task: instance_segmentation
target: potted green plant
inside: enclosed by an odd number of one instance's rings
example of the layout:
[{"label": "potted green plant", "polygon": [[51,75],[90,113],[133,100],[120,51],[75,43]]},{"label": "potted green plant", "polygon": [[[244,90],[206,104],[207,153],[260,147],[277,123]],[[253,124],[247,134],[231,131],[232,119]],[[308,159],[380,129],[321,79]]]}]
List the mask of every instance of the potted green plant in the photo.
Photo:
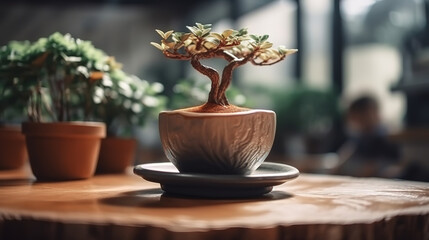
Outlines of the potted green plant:
[{"label": "potted green plant", "polygon": [[[176,32],[172,30],[165,32],[156,30],[162,39],[160,43],[150,43],[160,50],[167,58],[190,61],[192,66],[199,72],[211,80],[211,89],[206,103],[202,105],[178,110],[161,112],[159,116],[159,126],[161,141],[167,157],[177,168],[181,172],[211,173],[222,174],[247,174],[252,172],[265,160],[273,144],[276,123],[275,112],[267,110],[253,110],[240,107],[230,104],[226,96],[226,91],[231,82],[233,71],[238,67],[250,62],[255,65],[260,66],[272,65],[281,61],[288,55],[296,52],[297,50],[280,47],[276,49],[272,48],[272,43],[267,41],[268,35],[259,36],[248,34],[247,29],[236,30],[228,29],[221,33],[211,32],[211,24],[203,24],[197,23],[196,26],[188,26],[189,33]],[[220,58],[226,60],[226,65],[220,75],[214,68],[203,65],[200,61],[211,58]]]},{"label": "potted green plant", "polygon": [[13,41],[0,48],[0,170],[15,169],[22,167],[27,159],[27,152],[25,143],[25,139],[18,124],[25,119],[26,113],[25,111],[27,102],[30,96],[30,86],[32,85],[25,81],[27,76],[31,75],[31,70],[22,64],[24,53],[30,43],[28,42],[19,42]]},{"label": "potted green plant", "polygon": [[136,141],[133,135],[133,128],[137,126],[142,127],[148,118],[156,117],[155,113],[165,108],[166,98],[160,94],[163,90],[163,85],[157,82],[151,83],[132,75],[127,74],[118,68],[114,68],[102,79],[100,87],[96,85],[94,101],[94,118],[99,120],[105,122],[107,129],[107,137],[102,140],[99,158],[96,171],[99,173],[119,173],[124,172],[127,167],[131,165],[136,153]]},{"label": "potted green plant", "polygon": [[329,130],[334,126],[340,115],[338,100],[334,92],[327,90],[315,88],[303,85],[293,86],[289,91],[275,92],[272,93],[274,101],[275,110],[277,114],[278,121],[277,142],[278,146],[275,146],[278,152],[283,154],[285,150],[285,146],[288,146],[287,142],[294,141],[301,145],[302,148],[295,147],[295,149],[286,149],[286,154],[290,156],[304,154],[318,154],[322,153],[327,144],[326,137]]},{"label": "potted green plant", "polygon": [[91,110],[91,106],[94,89],[110,66],[103,52],[93,47],[91,43],[73,38],[69,35],[63,35],[59,33],[55,33],[47,38],[42,38],[27,46],[23,54],[21,64],[32,73],[24,77],[18,74],[15,78],[30,85],[31,93],[27,103],[28,121],[22,124],[22,132],[25,134],[31,169],[38,180],[62,180],[81,179],[91,177],[95,170],[101,140],[105,135],[105,123],[89,122]]}]

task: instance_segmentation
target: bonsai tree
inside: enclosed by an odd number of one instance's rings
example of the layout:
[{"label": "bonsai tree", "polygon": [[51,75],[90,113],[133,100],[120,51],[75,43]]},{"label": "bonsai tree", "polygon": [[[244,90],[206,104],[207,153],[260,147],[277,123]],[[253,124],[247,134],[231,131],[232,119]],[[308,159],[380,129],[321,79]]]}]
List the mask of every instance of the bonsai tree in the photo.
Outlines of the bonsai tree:
[{"label": "bonsai tree", "polygon": [[[211,81],[211,88],[208,98],[207,103],[199,107],[187,109],[190,111],[203,112],[241,111],[242,109],[229,104],[226,95],[226,91],[230,84],[233,72],[236,68],[249,62],[258,66],[263,66],[272,65],[281,61],[288,55],[295,53],[297,49],[287,49],[281,46],[277,49],[272,48],[273,44],[267,41],[268,35],[257,36],[257,35],[248,34],[247,29],[234,30],[228,29],[221,33],[211,32],[211,24],[204,24],[196,23],[196,26],[187,26],[190,32],[185,33],[172,30],[165,32],[159,30],[155,30],[162,38],[160,43],[151,42],[151,44],[159,49],[167,58],[190,61],[192,66],[199,72],[208,77]],[[215,69],[201,64],[201,59],[220,58],[224,59],[228,62],[220,75]]]}]

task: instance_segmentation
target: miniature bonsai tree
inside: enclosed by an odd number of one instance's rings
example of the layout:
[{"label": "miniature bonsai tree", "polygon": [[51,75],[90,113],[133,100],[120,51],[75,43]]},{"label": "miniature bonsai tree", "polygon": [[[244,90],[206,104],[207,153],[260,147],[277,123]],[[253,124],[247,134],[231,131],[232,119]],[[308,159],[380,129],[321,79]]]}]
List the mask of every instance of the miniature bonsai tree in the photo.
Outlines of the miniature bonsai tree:
[{"label": "miniature bonsai tree", "polygon": [[[228,29],[221,33],[211,32],[211,24],[204,24],[196,23],[196,26],[187,26],[190,32],[186,33],[171,30],[166,32],[159,30],[155,30],[162,38],[160,43],[151,42],[151,44],[159,49],[167,58],[190,61],[192,66],[199,72],[208,77],[211,81],[211,88],[208,98],[207,103],[201,106],[190,108],[185,110],[197,112],[226,112],[243,111],[244,109],[229,104],[226,95],[226,91],[231,82],[233,72],[236,68],[249,62],[258,66],[263,66],[272,65],[281,61],[288,55],[295,53],[297,49],[287,49],[282,46],[277,49],[272,48],[273,44],[267,41],[268,35],[259,36],[250,34],[249,35],[246,28],[238,30]],[[220,75],[214,68],[201,64],[201,59],[220,58],[224,59],[228,62]]]}]

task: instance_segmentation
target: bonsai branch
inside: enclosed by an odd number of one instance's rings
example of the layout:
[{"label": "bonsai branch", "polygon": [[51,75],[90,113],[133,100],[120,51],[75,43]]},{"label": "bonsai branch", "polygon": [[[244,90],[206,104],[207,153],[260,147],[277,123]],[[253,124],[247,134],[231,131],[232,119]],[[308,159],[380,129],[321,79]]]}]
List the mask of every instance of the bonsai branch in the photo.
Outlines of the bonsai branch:
[{"label": "bonsai branch", "polygon": [[164,53],[163,54],[167,57],[171,59],[186,60],[190,60],[191,58],[191,56],[190,55],[186,55],[178,53],[177,51],[171,52],[167,50],[166,50],[162,52]]},{"label": "bonsai branch", "polygon": [[[231,82],[233,70],[237,67],[242,65],[246,63],[251,59],[251,55],[243,59],[239,59],[226,51],[222,50],[215,51],[210,51],[199,54],[192,57],[191,63],[194,68],[201,73],[210,78],[211,82],[211,90],[208,99],[208,103],[213,103],[224,106],[228,106],[229,103],[226,97],[226,91],[229,86]],[[219,73],[214,69],[210,67],[201,64],[200,59],[209,59],[214,57],[219,57],[224,59],[229,62],[225,67],[222,73],[222,78],[220,79]]]},{"label": "bonsai branch", "polygon": [[265,61],[258,62],[256,59],[252,59],[251,63],[254,65],[261,66],[268,66],[273,65],[283,60],[284,60],[285,56],[285,55],[281,57],[278,57],[280,58],[274,60],[270,59]]},{"label": "bonsai branch", "polygon": [[231,82],[232,76],[234,69],[248,62],[251,56],[249,56],[243,59],[237,59],[230,62],[224,69],[222,73],[222,75],[221,84],[220,84],[217,97],[222,105],[229,105],[229,103],[226,97],[226,91],[229,86]]},{"label": "bonsai branch", "polygon": [[199,60],[200,55],[194,55],[191,60],[191,65],[198,71],[209,78],[211,81],[211,90],[209,94],[208,101],[208,103],[212,103],[219,104],[219,101],[217,97],[218,95],[219,81],[220,81],[218,72],[214,69],[213,68],[202,65]]}]

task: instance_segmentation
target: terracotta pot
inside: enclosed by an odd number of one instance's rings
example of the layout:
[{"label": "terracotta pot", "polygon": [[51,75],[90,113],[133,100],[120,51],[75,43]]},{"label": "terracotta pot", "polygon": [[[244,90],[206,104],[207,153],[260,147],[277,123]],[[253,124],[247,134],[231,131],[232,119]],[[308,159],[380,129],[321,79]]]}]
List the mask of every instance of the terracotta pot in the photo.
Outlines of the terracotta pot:
[{"label": "terracotta pot", "polygon": [[24,164],[28,157],[27,152],[25,141],[25,136],[21,132],[20,127],[2,126],[0,129],[0,170],[8,170],[21,168]]},{"label": "terracotta pot", "polygon": [[23,123],[22,130],[26,137],[27,146],[31,168],[34,174],[38,180],[65,180],[84,179],[93,176],[97,162],[100,146],[101,138],[105,137],[105,124],[93,122],[59,122],[57,123]]},{"label": "terracotta pot", "polygon": [[258,168],[269,154],[274,140],[276,123],[276,117],[274,111],[260,110],[251,110],[242,112],[230,113],[196,113],[178,110],[172,111],[161,112],[159,118],[159,127],[161,140],[164,151],[167,157],[177,168],[180,172],[222,174],[249,174]]},{"label": "terracotta pot", "polygon": [[125,171],[127,167],[132,164],[135,156],[136,148],[136,141],[137,140],[133,139],[110,137],[101,140],[101,145],[99,157],[96,172],[99,173],[120,173]]}]

